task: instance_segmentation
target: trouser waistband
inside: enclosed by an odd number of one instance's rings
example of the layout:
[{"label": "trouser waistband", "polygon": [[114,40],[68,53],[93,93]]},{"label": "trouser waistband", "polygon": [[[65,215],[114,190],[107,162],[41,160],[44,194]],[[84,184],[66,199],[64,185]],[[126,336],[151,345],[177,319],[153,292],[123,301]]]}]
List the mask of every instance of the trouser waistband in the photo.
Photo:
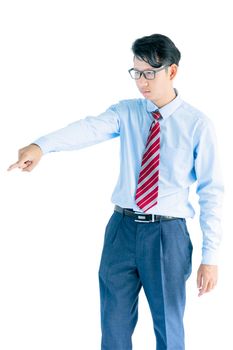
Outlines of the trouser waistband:
[{"label": "trouser waistband", "polygon": [[134,218],[136,222],[153,222],[163,220],[172,220],[179,219],[178,217],[168,216],[159,215],[155,214],[146,214],[142,212],[138,212],[133,210],[134,209],[126,208],[121,208],[120,206],[116,205],[115,206],[114,210],[124,215],[129,216]]}]

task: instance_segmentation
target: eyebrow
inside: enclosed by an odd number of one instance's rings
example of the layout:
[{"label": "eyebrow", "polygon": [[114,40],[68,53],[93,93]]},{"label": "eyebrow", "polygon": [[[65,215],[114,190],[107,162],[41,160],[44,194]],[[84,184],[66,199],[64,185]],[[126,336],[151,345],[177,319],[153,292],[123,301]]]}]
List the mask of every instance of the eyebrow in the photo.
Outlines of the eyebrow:
[{"label": "eyebrow", "polygon": [[144,71],[153,71],[157,69],[149,68],[142,70],[138,69],[135,67],[133,67],[133,69],[141,72]]}]

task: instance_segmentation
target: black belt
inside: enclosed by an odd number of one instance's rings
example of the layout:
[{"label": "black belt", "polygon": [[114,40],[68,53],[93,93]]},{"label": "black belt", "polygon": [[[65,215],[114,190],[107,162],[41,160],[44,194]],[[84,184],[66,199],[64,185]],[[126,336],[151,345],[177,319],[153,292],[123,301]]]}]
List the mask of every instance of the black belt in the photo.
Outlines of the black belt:
[{"label": "black belt", "polygon": [[133,217],[135,220],[135,222],[153,222],[163,220],[170,220],[179,219],[178,217],[168,216],[159,215],[153,214],[146,214],[139,212],[137,212],[132,209],[126,208],[122,208],[116,205],[114,209],[115,211],[120,213],[124,215]]}]

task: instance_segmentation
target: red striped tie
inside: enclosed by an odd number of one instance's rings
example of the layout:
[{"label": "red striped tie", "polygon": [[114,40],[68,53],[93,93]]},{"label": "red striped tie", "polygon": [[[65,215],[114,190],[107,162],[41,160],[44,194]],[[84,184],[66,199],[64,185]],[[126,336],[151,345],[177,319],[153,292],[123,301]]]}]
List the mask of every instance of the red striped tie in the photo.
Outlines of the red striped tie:
[{"label": "red striped tie", "polygon": [[142,160],[141,166],[136,193],[136,202],[137,206],[145,212],[157,204],[158,192],[159,171],[160,145],[160,125],[158,121],[161,115],[158,110],[152,113],[152,114],[155,119],[152,123],[150,129],[147,141]]}]

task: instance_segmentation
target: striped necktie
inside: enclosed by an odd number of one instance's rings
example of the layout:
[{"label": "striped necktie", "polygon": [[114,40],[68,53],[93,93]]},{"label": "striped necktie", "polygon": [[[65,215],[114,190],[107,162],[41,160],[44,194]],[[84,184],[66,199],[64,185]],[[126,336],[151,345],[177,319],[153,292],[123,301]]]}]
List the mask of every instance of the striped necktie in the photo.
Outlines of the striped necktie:
[{"label": "striped necktie", "polygon": [[152,112],[154,119],[150,127],[149,133],[145,149],[143,154],[141,166],[136,193],[136,203],[139,208],[144,212],[148,211],[151,208],[157,204],[158,193],[159,169],[160,147],[160,124],[158,120],[161,116],[160,112],[157,110],[154,112]]}]

